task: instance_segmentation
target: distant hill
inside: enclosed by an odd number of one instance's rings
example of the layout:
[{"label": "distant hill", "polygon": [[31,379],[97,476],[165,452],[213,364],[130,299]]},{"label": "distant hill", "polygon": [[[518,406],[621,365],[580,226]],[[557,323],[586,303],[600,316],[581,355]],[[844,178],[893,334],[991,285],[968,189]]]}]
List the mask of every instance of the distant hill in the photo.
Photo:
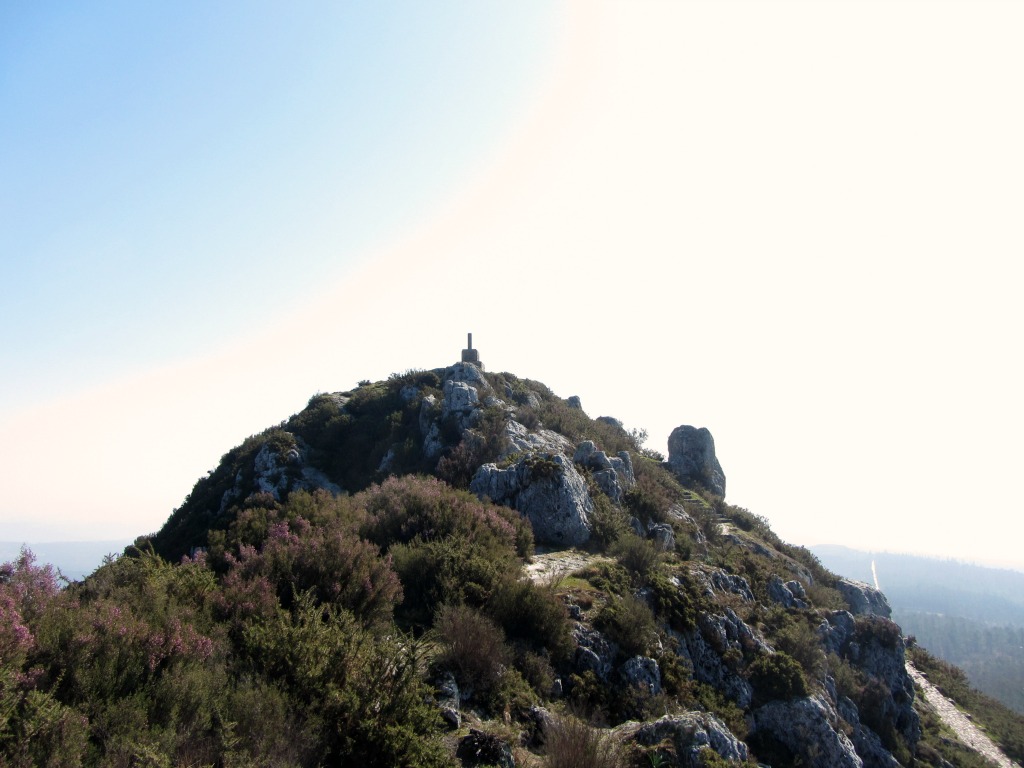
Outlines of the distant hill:
[{"label": "distant hill", "polygon": [[61,574],[71,580],[81,580],[100,566],[105,556],[112,554],[119,554],[132,542],[131,538],[99,541],[22,542],[0,541],[0,562],[11,562],[18,558],[24,545],[35,555],[37,565],[49,564],[59,570]]},{"label": "distant hill", "polygon": [[936,655],[962,668],[973,685],[1019,712],[1024,713],[1024,572],[991,568],[949,560],[880,552],[860,551],[837,545],[826,545],[811,548],[826,567],[842,575],[873,583],[872,562],[881,589],[886,594],[893,611],[893,618],[907,635],[913,635],[920,644]]}]

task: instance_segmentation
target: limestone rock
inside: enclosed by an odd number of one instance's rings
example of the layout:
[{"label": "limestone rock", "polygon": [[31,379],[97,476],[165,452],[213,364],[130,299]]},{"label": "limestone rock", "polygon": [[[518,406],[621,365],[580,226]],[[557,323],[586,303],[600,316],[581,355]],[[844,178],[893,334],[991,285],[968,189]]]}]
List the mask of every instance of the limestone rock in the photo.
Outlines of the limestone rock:
[{"label": "limestone rock", "polygon": [[720,569],[707,572],[696,570],[691,571],[691,576],[702,584],[704,594],[713,600],[718,592],[727,592],[738,596],[747,602],[754,602],[754,597],[749,582],[744,577],[728,573]]},{"label": "limestone rock", "polygon": [[636,483],[631,459],[628,452],[623,451],[614,457],[608,457],[606,453],[597,449],[593,441],[587,440],[579,444],[573,456],[573,461],[592,471],[594,480],[604,493],[616,504],[621,504],[625,492],[633,488]]},{"label": "limestone rock", "polygon": [[921,733],[919,717],[913,706],[915,693],[912,680],[906,670],[905,646],[898,626],[890,620],[876,616],[854,617],[847,611],[835,611],[828,615],[817,631],[826,649],[839,655],[886,686],[890,694],[877,703],[882,719],[891,723],[911,746],[919,740]]},{"label": "limestone rock", "polygon": [[649,527],[647,533],[648,537],[654,541],[660,551],[667,552],[671,552],[675,550],[676,543],[674,530],[671,525],[663,523],[652,523]]},{"label": "limestone rock", "polygon": [[786,608],[807,608],[806,593],[802,585],[796,579],[785,583],[778,575],[773,575],[768,584],[768,595],[770,599]]},{"label": "limestone rock", "polygon": [[714,441],[710,431],[705,428],[696,428],[687,424],[676,428],[671,434],[668,441],[669,457],[667,463],[669,468],[684,485],[700,484],[718,496],[725,497],[726,481],[724,472],[716,456]]},{"label": "limestone rock", "polygon": [[460,691],[454,676],[451,672],[445,672],[436,684],[436,700],[441,711],[442,719],[454,730],[458,730],[461,726],[460,699]]},{"label": "limestone rock", "polygon": [[577,410],[582,410],[582,405],[581,400],[579,396],[570,396],[567,400],[567,405],[571,408]]},{"label": "limestone rock", "polygon": [[723,660],[723,655],[730,650],[738,652],[772,652],[771,648],[759,633],[740,619],[730,608],[726,608],[724,614],[702,614],[698,621],[698,629],[681,634],[682,650],[691,663],[695,679],[713,686],[742,708],[749,707],[753,698],[753,689],[738,669]]},{"label": "limestone rock", "polygon": [[766,734],[792,752],[801,765],[806,765],[812,768],[863,768],[863,762],[853,744],[840,728],[838,715],[829,701],[822,694],[788,701],[774,700],[754,711],[752,732]]},{"label": "limestone rock", "polygon": [[884,747],[879,736],[869,728],[860,722],[858,710],[854,703],[846,697],[840,697],[837,707],[838,712],[847,723],[852,727],[853,731],[850,737],[858,754],[861,758],[866,768],[899,768],[900,764],[890,752]]},{"label": "limestone rock", "polygon": [[568,455],[573,449],[572,443],[566,438],[560,434],[551,430],[541,429],[530,431],[522,424],[510,418],[506,423],[504,433],[507,446],[504,452],[503,457],[518,453],[547,453],[554,454],[559,453]]},{"label": "limestone rock", "polygon": [[882,592],[863,582],[845,578],[840,578],[835,585],[847,602],[853,615],[876,615],[889,619],[891,615],[891,609],[886,598]]},{"label": "limestone rock", "polygon": [[620,675],[628,688],[639,688],[651,695],[658,695],[661,691],[661,674],[659,665],[655,659],[643,656],[634,656],[625,662],[620,670]]},{"label": "limestone rock", "polygon": [[[269,493],[276,501],[282,501],[291,493],[298,490],[312,490],[324,489],[336,495],[341,493],[342,489],[320,470],[308,463],[308,447],[301,440],[290,433],[285,433],[294,440],[294,445],[284,449],[276,447],[269,442],[262,445],[253,460],[253,473],[252,488],[261,493]],[[224,492],[221,499],[219,514],[223,514],[230,506],[248,494],[243,473],[236,474],[232,487]]]},{"label": "limestone rock", "polygon": [[616,733],[622,738],[631,740],[644,747],[659,747],[657,754],[662,760],[662,765],[695,768],[704,764],[699,754],[703,749],[710,748],[729,763],[743,763],[750,757],[747,746],[734,735],[715,715],[706,712],[694,711],[673,715],[667,715],[657,720],[644,723],[627,723],[616,729]]},{"label": "limestone rock", "polygon": [[619,648],[597,630],[588,627],[581,623],[577,623],[572,632],[573,639],[577,645],[575,664],[576,668],[581,672],[593,671],[600,679],[607,680],[612,669],[614,660]]},{"label": "limestone rock", "polygon": [[570,461],[562,454],[530,454],[506,469],[500,469],[494,464],[486,464],[478,468],[470,484],[470,490],[480,498],[488,497],[494,502],[516,509],[530,520],[536,540],[541,543],[569,547],[581,546],[589,540],[591,529],[590,517],[593,512],[593,503],[589,495],[585,481]]}]

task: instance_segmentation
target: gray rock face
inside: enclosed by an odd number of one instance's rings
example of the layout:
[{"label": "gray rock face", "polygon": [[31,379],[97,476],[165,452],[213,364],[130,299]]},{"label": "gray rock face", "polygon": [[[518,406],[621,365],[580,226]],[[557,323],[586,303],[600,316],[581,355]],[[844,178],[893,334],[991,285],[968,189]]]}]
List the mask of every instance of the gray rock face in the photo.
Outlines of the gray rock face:
[{"label": "gray rock face", "polygon": [[624,663],[620,670],[620,674],[625,684],[631,688],[639,688],[652,695],[657,695],[662,691],[660,667],[655,659],[643,656],[635,656]]},{"label": "gray rock face", "polygon": [[807,608],[806,593],[802,585],[796,579],[785,583],[778,575],[773,575],[768,584],[768,595],[770,599],[786,608]]},{"label": "gray rock face", "polygon": [[581,546],[589,540],[591,529],[590,517],[593,512],[593,504],[583,478],[568,459],[560,454],[549,455],[533,454],[522,458],[508,469],[500,469],[494,464],[485,464],[478,469],[470,484],[470,490],[480,498],[488,497],[494,502],[513,508],[525,515],[531,522],[536,540],[541,543],[570,547]]},{"label": "gray rock face", "polygon": [[718,592],[727,592],[741,597],[744,601],[753,602],[754,598],[750,585],[746,578],[725,572],[719,568],[708,573],[700,570],[694,570],[689,574],[702,584],[704,594],[710,598],[715,598]]},{"label": "gray rock face", "polygon": [[675,533],[671,525],[662,523],[652,523],[648,529],[648,537],[654,541],[660,551],[666,552],[670,552],[674,551],[676,546]]},{"label": "gray rock face", "polygon": [[581,672],[593,671],[601,680],[607,680],[612,669],[615,656],[618,651],[618,647],[597,630],[587,627],[579,622],[574,628],[572,632],[573,639],[577,645],[575,664],[577,669]]},{"label": "gray rock face", "polygon": [[442,418],[455,417],[461,432],[472,427],[480,420],[482,406],[476,388],[465,382],[449,380],[444,383],[444,398],[442,404]]},{"label": "gray rock face", "polygon": [[574,462],[592,471],[594,479],[598,486],[615,504],[621,504],[625,492],[633,488],[636,483],[631,459],[627,451],[620,452],[614,457],[608,457],[606,453],[598,450],[592,441],[586,440],[578,446],[573,457]]},{"label": "gray rock face", "polygon": [[446,671],[436,683],[436,698],[442,717],[452,730],[458,730],[461,726],[460,699],[460,690],[452,673]]},{"label": "gray rock face", "polygon": [[[336,495],[341,493],[342,489],[321,471],[307,462],[308,447],[295,437],[295,446],[282,451],[267,443],[261,446],[253,461],[253,485],[257,491],[271,494],[278,502],[294,491],[324,489]],[[236,477],[233,486],[222,494],[219,515],[246,495],[243,476],[240,472]]]},{"label": "gray rock face", "polygon": [[835,611],[830,614],[817,631],[826,649],[841,656],[884,685],[890,694],[878,703],[882,719],[890,722],[911,746],[917,743],[921,734],[919,717],[913,707],[915,693],[912,680],[906,670],[905,646],[898,626],[889,619],[873,616],[854,618],[849,612]]},{"label": "gray rock face", "polygon": [[717,495],[725,497],[726,479],[723,470],[716,456],[714,442],[710,430],[684,425],[676,428],[671,434],[668,441],[669,457],[667,463],[670,469],[684,485],[700,484]]},{"label": "gray rock face", "polygon": [[570,396],[567,400],[567,405],[571,408],[577,410],[582,410],[582,405],[581,400],[579,396]]},{"label": "gray rock face", "polygon": [[671,745],[671,751],[667,751],[660,757],[674,762],[662,764],[692,768],[703,765],[699,754],[703,749],[710,748],[729,763],[742,763],[750,757],[747,746],[741,741],[713,714],[695,711],[674,715],[667,715],[657,720],[645,723],[628,723],[615,730],[621,738],[632,740],[645,747],[653,747],[667,743]]},{"label": "gray rock face", "polygon": [[863,768],[864,763],[850,740],[839,727],[839,717],[829,701],[821,695],[787,701],[773,700],[753,712],[753,732],[765,732],[792,752],[805,765],[815,768]]},{"label": "gray rock face", "polygon": [[859,713],[854,703],[846,697],[840,697],[837,709],[842,718],[852,727],[853,732],[850,736],[857,753],[861,758],[866,768],[899,768],[900,764],[890,752],[883,745],[878,735],[860,722]]},{"label": "gray rock face", "polygon": [[741,653],[745,650],[749,652],[771,652],[772,650],[759,633],[744,622],[730,609],[726,608],[724,614],[702,614],[698,622],[698,629],[680,635],[683,642],[682,649],[692,665],[694,677],[698,680],[712,685],[742,708],[750,707],[753,697],[752,687],[739,671],[723,660],[723,655],[730,650]]},{"label": "gray rock face", "polygon": [[507,445],[504,456],[510,455],[514,453],[567,454],[573,451],[572,443],[566,438],[553,430],[541,429],[530,431],[522,424],[510,418],[505,425],[504,435]]},{"label": "gray rock face", "polygon": [[882,592],[863,582],[845,578],[840,578],[835,586],[847,601],[851,612],[855,615],[876,615],[887,619],[891,617],[891,608]]}]

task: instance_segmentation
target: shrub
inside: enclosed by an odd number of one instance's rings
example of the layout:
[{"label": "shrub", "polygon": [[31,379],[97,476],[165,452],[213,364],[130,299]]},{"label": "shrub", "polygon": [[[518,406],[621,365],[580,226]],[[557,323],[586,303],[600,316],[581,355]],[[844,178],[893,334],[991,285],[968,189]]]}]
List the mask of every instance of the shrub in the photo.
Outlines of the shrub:
[{"label": "shrub", "polygon": [[627,515],[620,509],[614,505],[606,495],[591,484],[590,493],[594,507],[590,516],[591,528],[591,535],[587,547],[594,551],[607,551],[622,536],[629,530],[629,523]]},{"label": "shrub", "polygon": [[444,605],[439,611],[434,626],[438,639],[443,649],[437,660],[438,664],[454,673],[460,685],[485,691],[491,690],[497,683],[509,655],[503,632],[495,623],[475,609],[464,605]]},{"label": "shrub", "polygon": [[527,579],[519,579],[506,576],[498,584],[486,608],[487,612],[504,630],[507,636],[539,651],[548,652],[554,659],[565,659],[571,651],[570,623],[564,605],[552,588],[539,585]]},{"label": "shrub", "polygon": [[602,608],[594,620],[594,625],[618,645],[624,656],[647,655],[657,637],[657,632],[654,615],[649,606],[643,601],[631,595],[627,595],[621,598],[614,598]]},{"label": "shrub", "polygon": [[777,650],[784,652],[797,661],[801,666],[806,674],[813,679],[822,679],[826,668],[824,651],[821,646],[817,633],[801,616],[790,622],[777,632],[774,638]]},{"label": "shrub", "polygon": [[611,551],[621,565],[631,572],[636,584],[646,584],[652,572],[662,559],[662,554],[653,542],[639,537],[631,533],[627,533],[619,538],[612,547]]},{"label": "shrub", "polygon": [[577,717],[566,715],[557,718],[547,732],[545,742],[548,768],[619,768],[626,765],[620,745],[609,735],[591,726]]},{"label": "shrub", "polygon": [[800,664],[786,653],[781,651],[775,653],[761,655],[750,664],[749,671],[750,680],[761,701],[777,699],[785,700],[802,697],[808,695],[808,685]]}]

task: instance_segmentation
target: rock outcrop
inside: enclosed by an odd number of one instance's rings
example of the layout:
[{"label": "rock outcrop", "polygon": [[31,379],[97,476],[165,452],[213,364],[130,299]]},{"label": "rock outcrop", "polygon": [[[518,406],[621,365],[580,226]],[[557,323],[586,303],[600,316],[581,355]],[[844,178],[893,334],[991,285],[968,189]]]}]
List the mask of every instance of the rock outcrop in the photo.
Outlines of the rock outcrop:
[{"label": "rock outcrop", "polygon": [[839,578],[835,586],[843,596],[849,606],[852,613],[856,615],[876,615],[887,619],[891,617],[891,609],[886,598],[882,592],[863,582],[845,578]]},{"label": "rock outcrop", "polygon": [[621,504],[625,492],[633,488],[636,482],[631,459],[628,452],[622,450],[614,457],[610,457],[603,451],[597,450],[593,441],[586,440],[578,446],[573,457],[574,462],[590,470],[597,485],[615,504]]},{"label": "rock outcrop", "polygon": [[775,700],[768,703],[754,711],[752,733],[761,735],[779,743],[792,753],[798,764],[816,768],[863,768],[863,760],[857,753],[854,745],[841,728],[839,716],[828,699],[821,695],[817,695],[787,701]]},{"label": "rock outcrop", "polygon": [[616,729],[616,734],[621,738],[655,750],[661,765],[689,768],[705,765],[700,752],[710,748],[723,759],[731,763],[740,763],[748,760],[749,754],[746,744],[739,740],[715,715],[705,712],[694,711],[673,715],[667,715],[657,720],[645,723],[627,723]]},{"label": "rock outcrop", "polygon": [[[322,472],[308,462],[308,448],[292,434],[287,432],[283,435],[292,444],[283,446],[279,443],[269,441],[263,444],[253,459],[251,488],[257,492],[270,494],[276,501],[280,501],[293,491],[324,489],[339,495],[343,490]],[[218,514],[223,514],[226,509],[246,496],[249,485],[246,481],[244,472],[238,471],[233,484],[222,496]]]},{"label": "rock outcrop", "polygon": [[516,509],[530,520],[536,540],[545,544],[573,547],[583,546],[590,539],[593,505],[585,481],[571,461],[561,454],[547,455],[532,454],[522,458],[510,467],[503,469],[492,463],[481,466],[471,481],[470,490],[479,497]]},{"label": "rock outcrop", "polygon": [[684,485],[700,484],[716,495],[724,497],[726,490],[726,480],[724,472],[716,456],[713,437],[708,429],[684,425],[676,428],[669,436],[668,445],[669,456],[667,462],[668,467]]}]

